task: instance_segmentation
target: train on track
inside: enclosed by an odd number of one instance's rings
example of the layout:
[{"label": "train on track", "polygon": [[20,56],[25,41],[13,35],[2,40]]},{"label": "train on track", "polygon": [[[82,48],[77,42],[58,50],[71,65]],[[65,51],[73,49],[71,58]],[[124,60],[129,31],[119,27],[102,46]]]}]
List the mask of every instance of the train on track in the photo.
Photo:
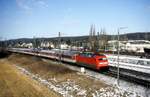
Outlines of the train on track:
[{"label": "train on track", "polygon": [[68,50],[53,49],[51,50],[39,50],[27,49],[17,48],[13,48],[8,51],[22,53],[33,55],[34,55],[42,57],[44,57],[59,61],[67,62],[86,67],[97,70],[108,70],[109,67],[107,57],[103,54],[96,53],[92,52],[83,52]]}]

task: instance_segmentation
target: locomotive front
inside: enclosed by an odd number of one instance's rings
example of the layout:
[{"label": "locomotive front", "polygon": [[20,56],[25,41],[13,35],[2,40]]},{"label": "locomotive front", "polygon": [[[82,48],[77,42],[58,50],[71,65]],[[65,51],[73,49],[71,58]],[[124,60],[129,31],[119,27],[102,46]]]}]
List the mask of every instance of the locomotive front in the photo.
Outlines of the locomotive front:
[{"label": "locomotive front", "polygon": [[108,69],[109,68],[108,63],[107,57],[105,55],[101,54],[97,54],[95,55],[96,63],[96,68],[97,70]]}]

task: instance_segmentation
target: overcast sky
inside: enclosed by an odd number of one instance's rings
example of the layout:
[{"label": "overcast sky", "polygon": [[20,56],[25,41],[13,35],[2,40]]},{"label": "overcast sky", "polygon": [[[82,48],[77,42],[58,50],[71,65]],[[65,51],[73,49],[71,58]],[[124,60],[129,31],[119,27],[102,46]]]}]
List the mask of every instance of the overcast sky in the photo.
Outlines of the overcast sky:
[{"label": "overcast sky", "polygon": [[91,23],[92,24],[94,24],[96,28],[96,31],[100,31],[101,28],[105,28],[108,34],[114,34],[118,33],[116,31],[118,27],[127,27],[127,29],[122,30],[121,33],[128,32],[141,32],[150,31],[150,0],[0,0],[0,38],[6,39],[23,38],[30,38],[34,36],[37,37],[54,37],[58,36],[58,32],[62,32],[62,36],[75,36],[88,35],[89,33]]}]

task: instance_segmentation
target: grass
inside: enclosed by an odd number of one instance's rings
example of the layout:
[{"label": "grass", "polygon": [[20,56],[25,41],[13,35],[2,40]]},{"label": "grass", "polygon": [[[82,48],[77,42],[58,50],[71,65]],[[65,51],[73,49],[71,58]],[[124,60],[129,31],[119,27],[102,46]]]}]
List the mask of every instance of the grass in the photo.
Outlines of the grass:
[{"label": "grass", "polygon": [[25,75],[20,73],[16,68],[15,66],[9,64],[9,62],[5,59],[0,59],[0,97],[58,97],[61,95],[54,93],[56,92],[48,90],[45,86],[43,86],[34,80],[31,79]]}]

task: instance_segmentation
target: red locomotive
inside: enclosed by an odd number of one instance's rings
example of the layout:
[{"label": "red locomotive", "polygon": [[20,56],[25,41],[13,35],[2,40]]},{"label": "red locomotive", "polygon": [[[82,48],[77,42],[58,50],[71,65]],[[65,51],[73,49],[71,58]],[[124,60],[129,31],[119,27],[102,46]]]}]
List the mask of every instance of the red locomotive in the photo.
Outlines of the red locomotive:
[{"label": "red locomotive", "polygon": [[104,69],[108,69],[108,61],[105,55],[96,53],[88,52],[84,52],[79,54],[76,56],[76,62],[77,64],[85,66],[91,68],[98,70]]}]

